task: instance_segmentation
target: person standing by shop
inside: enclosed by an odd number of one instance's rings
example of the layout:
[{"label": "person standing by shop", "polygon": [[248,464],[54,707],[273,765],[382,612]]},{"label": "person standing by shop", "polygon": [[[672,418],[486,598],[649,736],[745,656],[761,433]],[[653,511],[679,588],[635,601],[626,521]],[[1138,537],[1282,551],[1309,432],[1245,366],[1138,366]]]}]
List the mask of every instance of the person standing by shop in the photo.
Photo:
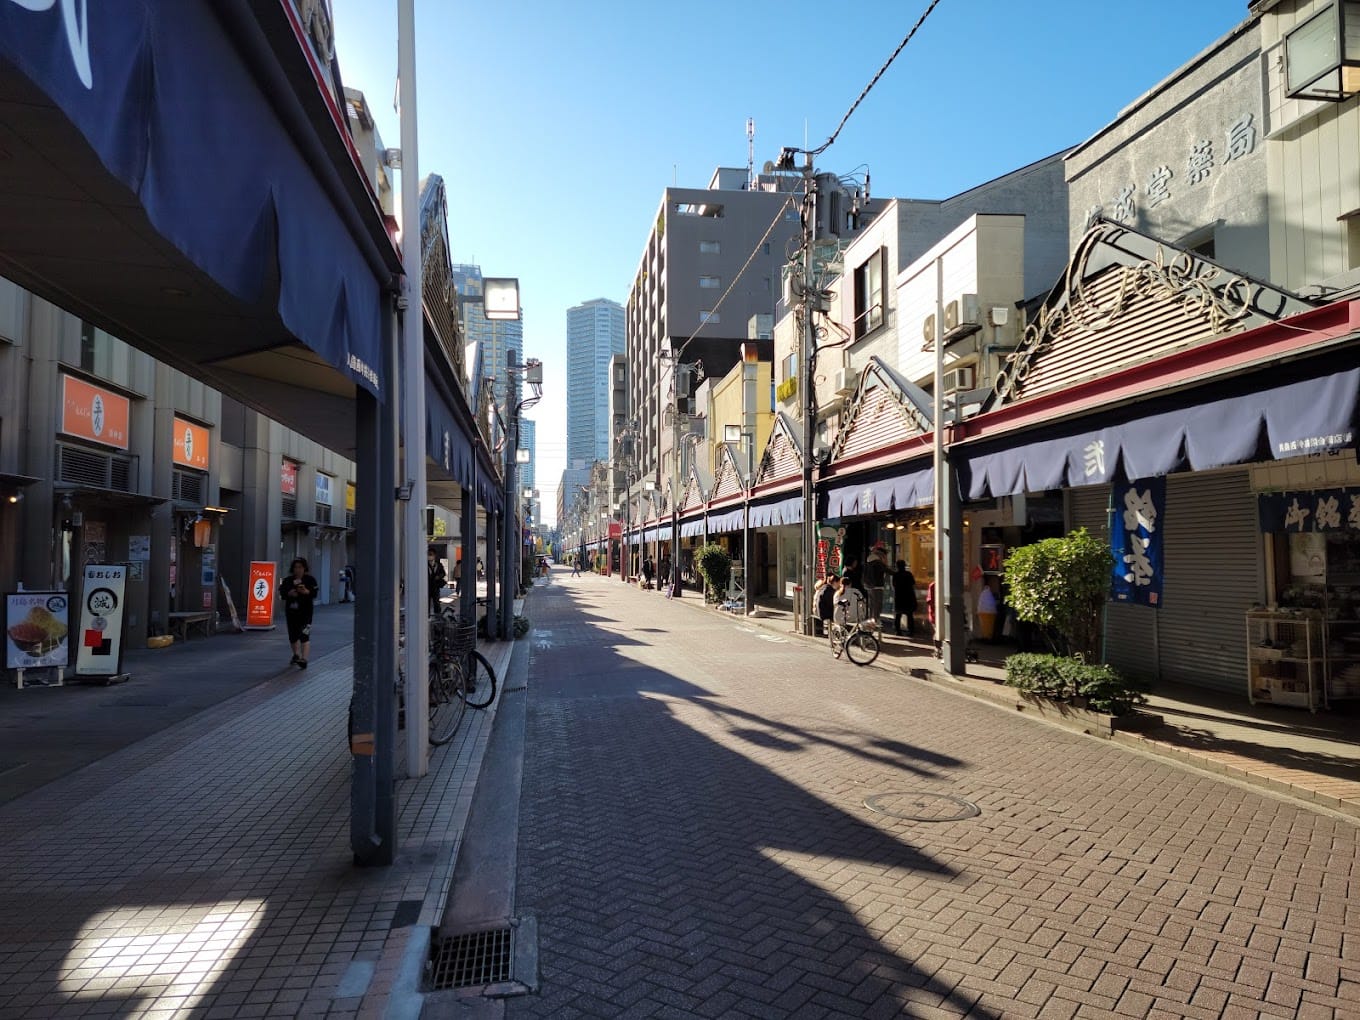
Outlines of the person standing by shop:
[{"label": "person standing by shop", "polygon": [[427,571],[429,611],[430,615],[436,615],[440,608],[442,591],[447,579],[446,570],[438,557],[436,548],[430,547],[427,551]]},{"label": "person standing by shop", "polygon": [[462,561],[460,558],[454,565],[452,575],[453,586],[455,595],[461,595]]},{"label": "person standing by shop", "polygon": [[996,636],[994,631],[998,610],[998,602],[989,579],[984,576],[977,602],[978,628],[981,640],[990,641]]},{"label": "person standing by shop", "polygon": [[917,608],[916,581],[903,560],[897,560],[892,577],[894,596],[895,630],[898,635],[902,634],[902,617],[906,617],[906,636],[914,638],[914,614]]},{"label": "person standing by shop", "polygon": [[863,579],[863,567],[857,558],[851,557],[846,563],[842,573],[843,584],[847,584],[860,592],[861,596],[866,596]]},{"label": "person standing by shop", "polygon": [[291,663],[301,669],[307,668],[310,651],[310,635],[315,600],[319,593],[318,581],[310,574],[307,561],[300,557],[294,559],[290,565],[290,572],[280,585],[280,597],[284,600],[286,625],[292,652]]},{"label": "person standing by shop", "polygon": [[868,607],[868,620],[871,626],[876,628],[880,626],[885,590],[888,579],[888,564],[885,545],[879,541],[872,548],[864,568],[864,584]]},{"label": "person standing by shop", "polygon": [[834,616],[836,598],[839,593],[840,580],[835,574],[828,574],[819,580],[818,586],[814,592],[818,630],[818,635],[825,635]]}]

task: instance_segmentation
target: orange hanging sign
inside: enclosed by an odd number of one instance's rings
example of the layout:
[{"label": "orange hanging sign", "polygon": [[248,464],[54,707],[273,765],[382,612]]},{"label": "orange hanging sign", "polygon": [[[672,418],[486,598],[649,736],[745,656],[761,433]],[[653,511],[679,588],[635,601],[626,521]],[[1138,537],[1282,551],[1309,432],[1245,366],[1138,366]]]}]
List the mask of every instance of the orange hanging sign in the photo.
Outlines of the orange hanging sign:
[{"label": "orange hanging sign", "polygon": [[249,569],[248,596],[246,611],[246,629],[272,629],[274,625],[273,621],[277,567],[274,562],[262,561],[251,561]]},{"label": "orange hanging sign", "polygon": [[175,416],[173,420],[174,437],[173,442],[173,459],[175,464],[206,471],[209,466],[209,433],[207,429]]},{"label": "orange hanging sign", "polygon": [[124,450],[129,446],[130,401],[125,397],[71,376],[62,375],[62,432],[68,435]]}]

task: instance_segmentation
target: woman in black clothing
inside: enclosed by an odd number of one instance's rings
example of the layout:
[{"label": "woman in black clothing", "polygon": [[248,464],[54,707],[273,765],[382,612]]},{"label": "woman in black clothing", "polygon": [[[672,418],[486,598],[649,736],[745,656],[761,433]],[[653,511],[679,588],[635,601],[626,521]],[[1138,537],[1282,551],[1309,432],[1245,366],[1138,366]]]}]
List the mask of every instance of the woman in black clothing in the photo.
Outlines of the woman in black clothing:
[{"label": "woman in black clothing", "polygon": [[901,621],[904,615],[907,623],[906,636],[914,637],[914,614],[917,608],[916,583],[904,560],[897,560],[892,578],[894,593],[895,629],[897,634],[902,635]]},{"label": "woman in black clothing", "polygon": [[310,632],[313,616],[314,603],[319,593],[318,581],[309,574],[307,560],[295,557],[290,566],[290,573],[280,585],[280,595],[285,604],[285,618],[293,654],[290,662],[302,669],[307,669],[310,646]]}]

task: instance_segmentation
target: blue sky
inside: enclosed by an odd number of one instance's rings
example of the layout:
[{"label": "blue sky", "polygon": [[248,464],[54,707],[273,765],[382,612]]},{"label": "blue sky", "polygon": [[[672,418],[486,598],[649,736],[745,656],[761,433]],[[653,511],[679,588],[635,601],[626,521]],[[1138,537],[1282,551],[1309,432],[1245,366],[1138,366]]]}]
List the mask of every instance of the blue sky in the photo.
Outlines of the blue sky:
[{"label": "blue sky", "polygon": [[[449,188],[450,234],[455,260],[480,263],[488,275],[519,277],[525,314],[525,354],[545,362],[544,398],[538,408],[537,477],[546,517],[551,522],[565,453],[565,309],[596,296],[623,302],[665,186],[704,187],[715,167],[746,165],[746,118],[755,118],[757,168],[785,145],[821,144],[928,4],[928,0],[865,0],[845,7],[795,0],[777,4],[703,0],[684,3],[416,0],[420,173],[439,172]],[[867,162],[877,197],[943,198],[1082,141],[1136,98],[1246,18],[1248,0],[1028,0],[943,0],[864,102],[818,166],[841,174]],[[388,147],[401,141],[392,102],[396,72],[396,0],[332,0],[337,47],[345,84],[365,91]]]}]

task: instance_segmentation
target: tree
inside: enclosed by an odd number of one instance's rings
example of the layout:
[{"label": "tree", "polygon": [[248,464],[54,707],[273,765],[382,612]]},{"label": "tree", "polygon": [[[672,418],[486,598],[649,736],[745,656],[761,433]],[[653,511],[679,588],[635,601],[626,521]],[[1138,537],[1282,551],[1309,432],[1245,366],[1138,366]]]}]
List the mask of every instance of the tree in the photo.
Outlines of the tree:
[{"label": "tree", "polygon": [[1020,619],[1054,630],[1066,641],[1069,651],[1090,663],[1099,662],[1102,614],[1110,591],[1114,558],[1108,547],[1093,537],[1082,527],[1063,538],[1048,539],[1012,550],[1005,565],[1005,576],[1009,591],[1008,600]]}]

